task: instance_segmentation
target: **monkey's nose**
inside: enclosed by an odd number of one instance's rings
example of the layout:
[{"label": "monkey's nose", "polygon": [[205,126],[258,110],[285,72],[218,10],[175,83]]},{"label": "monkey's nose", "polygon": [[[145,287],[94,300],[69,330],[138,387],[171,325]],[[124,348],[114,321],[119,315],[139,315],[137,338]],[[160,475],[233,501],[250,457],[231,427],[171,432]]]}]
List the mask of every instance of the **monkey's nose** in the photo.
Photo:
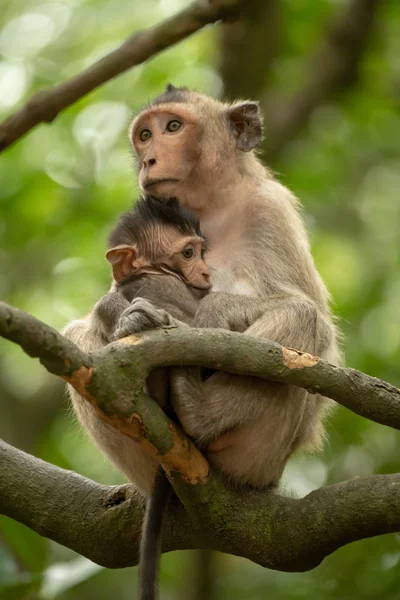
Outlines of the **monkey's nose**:
[{"label": "monkey's nose", "polygon": [[156,159],[154,158],[149,158],[151,159],[144,160],[143,163],[145,167],[146,168],[152,166],[156,164]]}]

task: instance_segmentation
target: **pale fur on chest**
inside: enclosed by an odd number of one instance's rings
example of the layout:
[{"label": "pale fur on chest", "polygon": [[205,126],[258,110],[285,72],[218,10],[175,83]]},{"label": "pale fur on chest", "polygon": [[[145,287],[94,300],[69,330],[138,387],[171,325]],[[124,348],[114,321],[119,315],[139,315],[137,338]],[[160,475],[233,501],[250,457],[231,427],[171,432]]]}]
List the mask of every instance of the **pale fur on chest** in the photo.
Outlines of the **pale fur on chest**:
[{"label": "pale fur on chest", "polygon": [[244,272],[242,273],[238,273],[237,262],[234,270],[233,265],[236,261],[232,261],[232,257],[213,257],[212,254],[207,262],[210,268],[212,285],[212,292],[222,292],[241,295],[251,296],[255,296],[256,292],[255,288]]},{"label": "pale fur on chest", "polygon": [[226,269],[225,272],[215,273],[212,278],[213,287],[212,288],[212,292],[222,292],[248,296],[256,296],[255,290],[251,283],[243,278],[235,280],[234,274],[230,271]]}]

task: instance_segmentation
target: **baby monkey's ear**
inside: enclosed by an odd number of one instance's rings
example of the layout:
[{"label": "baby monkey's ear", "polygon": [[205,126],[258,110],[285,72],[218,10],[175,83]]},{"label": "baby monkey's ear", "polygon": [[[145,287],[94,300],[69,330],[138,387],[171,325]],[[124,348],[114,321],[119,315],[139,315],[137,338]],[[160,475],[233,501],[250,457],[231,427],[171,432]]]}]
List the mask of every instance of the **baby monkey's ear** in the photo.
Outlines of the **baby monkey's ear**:
[{"label": "baby monkey's ear", "polygon": [[112,266],[114,280],[118,283],[122,281],[138,270],[135,262],[138,256],[138,252],[136,246],[124,245],[120,245],[108,250],[105,256]]}]

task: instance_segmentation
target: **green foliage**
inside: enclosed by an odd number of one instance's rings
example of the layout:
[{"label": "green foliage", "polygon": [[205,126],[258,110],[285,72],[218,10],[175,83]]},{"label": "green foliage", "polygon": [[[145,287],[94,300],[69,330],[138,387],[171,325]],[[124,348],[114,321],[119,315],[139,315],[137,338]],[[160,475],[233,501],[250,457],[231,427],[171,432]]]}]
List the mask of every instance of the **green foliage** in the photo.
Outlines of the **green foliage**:
[{"label": "green foliage", "polygon": [[[87,311],[109,286],[110,268],[103,258],[106,236],[118,214],[129,206],[137,193],[133,162],[126,133],[130,116],[170,81],[218,96],[222,85],[217,71],[218,47],[216,28],[211,27],[88,95],[63,113],[51,126],[41,125],[0,157],[0,297],[58,328]],[[400,294],[400,146],[399,80],[400,8],[395,0],[384,4],[374,43],[363,63],[357,87],[343,98],[317,109],[302,136],[288,143],[279,161],[271,166],[302,200],[316,262],[333,295],[333,304],[345,335],[343,343],[349,365],[400,386],[400,323],[398,301]],[[71,76],[118,45],[134,31],[162,20],[186,4],[183,0],[59,0],[2,0],[0,19],[0,119],[6,116],[38,89],[51,86]],[[216,556],[216,598],[255,600],[266,598],[306,599],[399,598],[400,538],[394,535],[364,541],[342,548],[311,573],[302,574],[275,573],[231,556]],[[18,348],[0,340],[0,436],[54,463],[111,484],[122,480],[77,428],[60,397],[44,401],[50,378],[38,364],[25,356]],[[5,518],[0,518],[0,599],[27,598],[134,598],[136,570],[107,572]],[[296,458],[288,467],[284,486],[298,494],[350,477],[398,470],[399,434],[339,409],[330,422],[328,447],[322,456]],[[284,37],[272,74],[272,84],[288,94],[302,84],[304,69],[303,59],[321,38],[324,26],[337,2],[283,1]],[[191,553],[176,553],[163,559],[163,588],[171,599],[187,598],[187,574]],[[43,415],[42,419],[27,418],[33,413]]]}]

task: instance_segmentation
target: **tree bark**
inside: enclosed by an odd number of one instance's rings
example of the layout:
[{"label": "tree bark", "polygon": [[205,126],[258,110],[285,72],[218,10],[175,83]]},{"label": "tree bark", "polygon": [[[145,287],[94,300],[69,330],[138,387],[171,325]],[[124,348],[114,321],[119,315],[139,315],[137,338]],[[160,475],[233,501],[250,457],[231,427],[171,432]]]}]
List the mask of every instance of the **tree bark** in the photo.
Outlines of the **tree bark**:
[{"label": "tree bark", "polygon": [[[244,557],[268,568],[292,572],[312,569],[338,548],[353,541],[400,530],[400,474],[390,475],[376,475],[352,480],[317,490],[302,499],[285,498],[276,494],[245,489],[231,489],[218,481],[219,490],[209,484],[185,485],[193,489],[202,488],[202,499],[195,514],[189,513],[177,499],[173,498],[168,507],[163,540],[163,552],[181,549],[208,548]],[[143,514],[143,503],[131,485],[104,486],[35,458],[0,441],[0,513],[21,522],[38,533],[70,548],[97,563],[109,568],[120,568],[137,564],[141,523]]]}]

